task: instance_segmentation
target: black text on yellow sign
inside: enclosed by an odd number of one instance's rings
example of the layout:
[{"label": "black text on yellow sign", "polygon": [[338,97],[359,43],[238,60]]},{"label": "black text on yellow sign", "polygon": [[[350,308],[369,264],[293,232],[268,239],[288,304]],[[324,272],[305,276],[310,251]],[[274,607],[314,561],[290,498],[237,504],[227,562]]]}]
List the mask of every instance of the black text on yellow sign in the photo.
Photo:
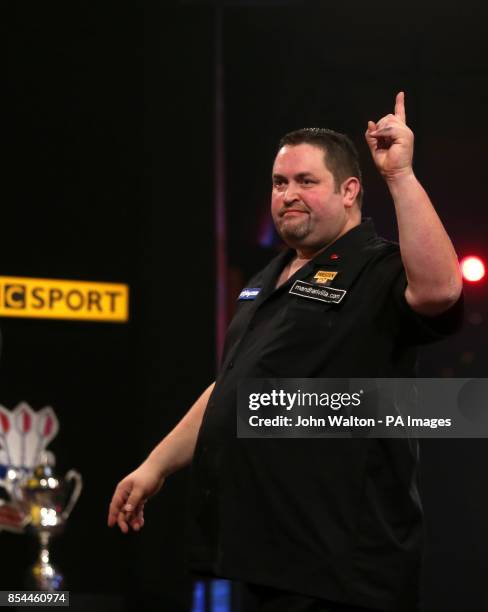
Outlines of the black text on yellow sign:
[{"label": "black text on yellow sign", "polygon": [[7,277],[0,277],[0,317],[64,319],[94,321],[126,322],[128,318],[129,289],[127,285],[120,284],[80,281]]}]

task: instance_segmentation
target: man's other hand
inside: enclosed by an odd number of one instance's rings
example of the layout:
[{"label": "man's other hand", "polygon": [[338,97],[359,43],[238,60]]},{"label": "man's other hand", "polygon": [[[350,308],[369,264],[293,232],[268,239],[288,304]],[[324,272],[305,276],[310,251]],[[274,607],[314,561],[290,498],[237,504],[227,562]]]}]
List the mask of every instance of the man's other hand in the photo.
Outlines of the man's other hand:
[{"label": "man's other hand", "polygon": [[147,500],[159,491],[165,479],[151,462],[147,460],[138,468],[132,472],[119,482],[116,488],[110,504],[107,523],[110,528],[117,523],[122,533],[127,533],[131,527],[134,531],[138,531],[144,526],[144,506]]}]

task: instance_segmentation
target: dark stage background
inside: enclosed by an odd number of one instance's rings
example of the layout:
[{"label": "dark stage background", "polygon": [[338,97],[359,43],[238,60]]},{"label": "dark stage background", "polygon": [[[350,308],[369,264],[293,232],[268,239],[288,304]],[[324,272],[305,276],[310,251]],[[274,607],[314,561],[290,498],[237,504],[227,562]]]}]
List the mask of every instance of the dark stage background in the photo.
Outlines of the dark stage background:
[{"label": "dark stage background", "polygon": [[[0,214],[3,241],[0,275],[125,282],[131,286],[130,324],[1,319],[0,403],[10,409],[24,399],[36,410],[48,404],[56,408],[62,431],[51,445],[62,473],[73,466],[83,474],[85,487],[64,534],[53,546],[55,559],[65,572],[70,590],[103,609],[184,610],[190,600],[190,577],[185,573],[183,546],[186,471],[172,477],[147,508],[145,529],[139,534],[124,536],[106,527],[107,508],[115,483],[138,463],[175,424],[215,374],[215,241],[214,202],[215,9],[208,3],[23,3],[9,2],[6,14],[8,49],[3,137],[5,157]],[[382,1],[366,5],[269,2],[235,2],[221,10],[224,78],[228,299],[230,316],[237,289],[273,252],[273,240],[267,220],[271,163],[281,134],[302,126],[325,126],[348,132],[358,144],[363,161],[366,190],[365,214],[374,218],[379,234],[396,238],[393,207],[362,140],[367,121],[392,111],[395,92],[403,88],[407,95],[407,118],[416,135],[416,172],[431,195],[461,257],[474,252],[486,258],[487,213],[485,196],[488,86],[486,36],[478,2],[409,3],[400,7]],[[428,538],[423,591],[425,612],[486,612],[488,494],[484,485],[488,446],[485,440],[423,440],[421,477]],[[463,333],[447,343],[422,350],[420,374],[424,376],[487,376],[487,284],[466,287],[467,321]],[[35,545],[27,537],[1,532],[0,590],[21,588],[24,570],[34,559]]]}]

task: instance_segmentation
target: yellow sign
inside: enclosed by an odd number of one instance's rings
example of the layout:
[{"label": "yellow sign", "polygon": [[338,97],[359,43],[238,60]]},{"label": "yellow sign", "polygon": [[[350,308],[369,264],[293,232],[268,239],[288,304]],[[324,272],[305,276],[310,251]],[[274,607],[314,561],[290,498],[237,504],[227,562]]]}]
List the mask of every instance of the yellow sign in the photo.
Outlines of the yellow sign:
[{"label": "yellow sign", "polygon": [[338,273],[337,271],[330,271],[320,270],[315,274],[314,279],[315,279],[317,283],[322,284],[334,279]]},{"label": "yellow sign", "polygon": [[9,277],[0,277],[0,316],[7,317],[15,317],[84,320],[98,321],[126,322],[128,318],[129,285],[107,283],[49,279],[44,279]]}]

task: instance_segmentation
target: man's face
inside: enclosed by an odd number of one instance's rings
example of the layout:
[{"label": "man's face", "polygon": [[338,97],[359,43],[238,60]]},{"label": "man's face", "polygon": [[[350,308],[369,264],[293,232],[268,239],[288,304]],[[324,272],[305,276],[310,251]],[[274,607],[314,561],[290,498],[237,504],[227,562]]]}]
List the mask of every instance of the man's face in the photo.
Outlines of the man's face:
[{"label": "man's face", "polygon": [[348,218],[341,191],[336,192],[334,177],[325,165],[323,149],[305,143],[293,146],[287,145],[281,148],[276,157],[273,168],[273,183],[271,211],[274,223],[279,234],[290,247],[311,252],[320,250],[340,236],[343,231]]}]

